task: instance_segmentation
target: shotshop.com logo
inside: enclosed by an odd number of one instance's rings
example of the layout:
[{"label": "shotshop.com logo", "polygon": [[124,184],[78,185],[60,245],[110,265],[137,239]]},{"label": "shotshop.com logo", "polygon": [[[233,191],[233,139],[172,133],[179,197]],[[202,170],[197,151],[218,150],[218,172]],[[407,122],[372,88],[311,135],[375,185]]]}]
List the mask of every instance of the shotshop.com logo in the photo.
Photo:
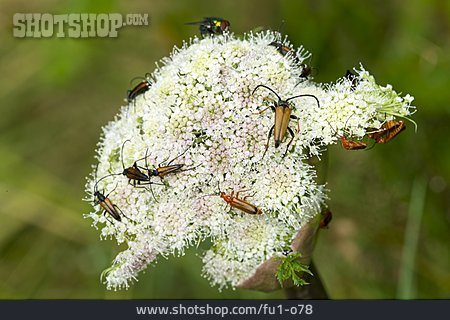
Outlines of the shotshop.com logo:
[{"label": "shotshop.com logo", "polygon": [[83,38],[94,37],[117,37],[119,28],[129,25],[148,25],[148,14],[128,14],[124,17],[123,15],[118,13],[102,14],[85,13],[79,14],[67,14],[55,15],[47,13],[42,14],[38,13],[15,13],[13,16],[13,37],[19,37],[46,38],[55,36],[59,37]]}]

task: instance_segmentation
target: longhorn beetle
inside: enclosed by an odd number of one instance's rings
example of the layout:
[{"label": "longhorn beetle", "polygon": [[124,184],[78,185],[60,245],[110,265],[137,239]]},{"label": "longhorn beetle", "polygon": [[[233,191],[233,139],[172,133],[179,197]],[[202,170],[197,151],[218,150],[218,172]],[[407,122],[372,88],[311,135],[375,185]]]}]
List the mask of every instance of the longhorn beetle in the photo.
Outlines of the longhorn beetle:
[{"label": "longhorn beetle", "polygon": [[118,174],[111,174],[106,176],[105,176],[100,179],[95,183],[94,188],[94,195],[95,199],[93,203],[98,204],[102,207],[104,211],[103,213],[106,218],[106,213],[110,214],[114,219],[120,222],[121,218],[120,214],[127,218],[123,213],[118,206],[113,203],[109,198],[109,195],[116,189],[114,188],[106,197],[103,193],[99,192],[97,187],[99,182],[108,177],[113,176]]},{"label": "longhorn beetle", "polygon": [[369,132],[369,137],[373,139],[379,144],[384,144],[388,142],[396,136],[401,132],[406,129],[406,127],[404,121],[400,120],[391,120],[383,124],[381,128],[373,132]]},{"label": "longhorn beetle", "polygon": [[[127,102],[130,103],[139,95],[144,93],[149,90],[151,86],[151,82],[147,79],[149,79],[149,74],[146,74],[143,80],[137,85],[132,89],[127,91]],[[133,81],[134,79],[130,80]]]},{"label": "longhorn beetle", "polygon": [[286,46],[279,42],[274,41],[269,44],[270,46],[274,46],[281,55],[285,56],[289,54],[293,57],[295,63],[301,67],[302,69],[300,76],[300,78],[304,79],[305,81],[310,76],[312,72],[312,68],[311,66],[304,63],[301,63],[299,58],[293,49],[287,46]]},{"label": "longhorn beetle", "polygon": [[332,218],[332,213],[327,207],[323,212],[322,210],[321,216],[322,216],[320,221],[319,223],[319,227],[323,229],[324,228],[328,228],[328,224],[331,222]]},{"label": "longhorn beetle", "polygon": [[363,141],[360,141],[350,140],[343,135],[343,136],[340,137],[342,147],[347,150],[359,150],[366,149],[367,147],[367,143]]},{"label": "longhorn beetle", "polygon": [[126,142],[128,142],[131,140],[125,140],[122,146],[121,152],[121,156],[123,168],[122,175],[126,176],[128,179],[128,183],[133,185],[135,187],[139,187],[143,185],[148,185],[155,184],[162,185],[164,184],[155,183],[150,181],[150,176],[141,171],[142,170],[148,170],[147,168],[141,167],[137,165],[138,160],[139,161],[147,158],[147,155],[143,158],[136,160],[132,166],[127,168],[126,169],[123,160],[123,150]]},{"label": "longhorn beetle", "polygon": [[147,162],[148,155],[145,158],[148,175],[150,177],[154,176],[156,177],[157,176],[161,178],[169,174],[174,173],[187,171],[195,169],[197,166],[191,168],[185,169],[181,169],[183,168],[185,164],[170,164],[174,161],[183,155],[188,151],[190,147],[184,151],[180,154],[168,162],[166,166],[161,166],[161,165],[168,160],[166,160],[160,163],[157,168],[153,169],[148,169]]},{"label": "longhorn beetle", "polygon": [[[268,149],[270,138],[273,132],[275,144],[276,149],[284,139],[287,131],[288,131],[291,136],[291,139],[288,144],[284,153],[283,158],[287,153],[290,145],[294,139],[294,133],[291,128],[288,127],[290,119],[298,119],[295,115],[291,115],[292,109],[289,105],[289,100],[291,100],[302,97],[310,97],[314,98],[319,106],[320,108],[320,103],[316,96],[309,94],[304,94],[291,97],[283,101],[278,94],[274,90],[267,86],[260,84],[253,90],[252,95],[255,93],[258,88],[262,87],[267,89],[271,91],[278,99],[278,101],[274,101],[273,105],[266,108],[259,113],[261,114],[270,108],[275,113],[275,117],[274,124],[269,131],[268,135],[268,139],[264,153],[263,158]],[[300,129],[298,126],[298,132]]]},{"label": "longhorn beetle", "polygon": [[[147,177],[149,178],[158,176],[162,179],[165,175],[181,172],[192,170],[198,167],[200,165],[186,169],[182,169],[185,164],[170,164],[174,161],[180,157],[188,151],[190,147],[184,151],[180,154],[168,162],[166,166],[161,165],[168,160],[166,160],[160,163],[157,168],[153,169],[149,169],[147,162],[148,154],[147,156],[148,149],[146,150],[146,154],[144,158],[145,160],[145,167],[138,167],[147,171]],[[150,184],[150,189],[153,195],[152,184],[160,184],[152,182],[148,184]]]},{"label": "longhorn beetle", "polygon": [[249,190],[242,190],[237,192],[235,196],[234,191],[232,191],[230,195],[228,195],[224,192],[220,190],[220,185],[217,187],[219,188],[219,192],[218,194],[214,194],[206,195],[203,197],[210,196],[219,196],[228,204],[226,205],[230,205],[230,208],[235,208],[245,213],[250,214],[261,215],[263,210],[259,208],[252,204],[245,200],[248,198],[252,197],[253,195],[249,196],[245,196],[243,199],[239,198],[240,193],[248,191]]},{"label": "longhorn beetle", "polygon": [[[344,149],[349,150],[357,150],[366,149],[368,145],[367,144],[367,143],[363,141],[359,141],[351,140],[344,135],[346,134],[343,134],[340,138],[341,144]],[[333,128],[330,123],[326,120],[336,135],[337,135],[337,133]],[[347,120],[344,127],[345,128],[349,119],[354,115],[352,114]]]},{"label": "longhorn beetle", "polygon": [[292,56],[296,64],[300,64],[300,61],[294,50],[291,48],[282,44],[282,43],[273,41],[275,42],[272,42],[268,45],[275,47],[279,53],[283,56],[285,56],[289,54]]}]

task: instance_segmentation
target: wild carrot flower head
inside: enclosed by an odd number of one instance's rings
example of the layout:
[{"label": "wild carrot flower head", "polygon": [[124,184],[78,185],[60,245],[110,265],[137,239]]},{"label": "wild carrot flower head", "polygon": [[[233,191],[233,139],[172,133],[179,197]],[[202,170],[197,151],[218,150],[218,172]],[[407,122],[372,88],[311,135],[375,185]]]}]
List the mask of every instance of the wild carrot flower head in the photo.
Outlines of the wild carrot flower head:
[{"label": "wild carrot flower head", "polygon": [[[401,97],[389,86],[383,87],[376,84],[373,77],[361,67],[355,77],[356,83],[344,77],[333,84],[322,85],[301,77],[304,61],[311,55],[301,47],[296,50],[276,32],[263,32],[238,38],[231,34],[193,40],[174,50],[151,75],[151,87],[122,108],[117,117],[104,128],[97,152],[98,162],[85,187],[91,201],[95,187],[120,209],[121,221],[113,220],[108,214],[103,215],[104,208],[94,203],[94,211],[87,215],[104,238],[115,238],[119,244],[125,242],[129,248],[117,256],[112,265],[103,275],[108,288],[127,288],[137,275],[160,256],[183,255],[186,248],[207,239],[211,240],[212,246],[203,256],[204,265],[203,274],[218,287],[235,286],[253,274],[259,265],[272,257],[286,254],[296,233],[325,206],[326,190],[315,182],[315,170],[305,162],[310,155],[319,156],[326,146],[337,142],[339,136],[345,132],[361,138],[369,128],[377,128],[394,116],[408,116],[412,110],[410,96]],[[292,119],[289,125],[295,136],[287,154],[283,157],[290,135],[276,149],[271,137],[264,157],[269,130],[274,123],[274,115],[270,108],[265,113],[259,113],[279,99],[266,87],[251,93],[260,84],[270,87],[282,99],[302,95],[314,95],[317,99],[305,97],[289,100],[289,106],[298,120]],[[133,186],[121,172],[135,163],[146,174],[160,166],[166,166],[172,160],[171,164],[184,164],[179,171],[160,177],[151,177],[152,185]],[[240,191],[239,197],[262,211],[262,215],[253,215],[229,206],[220,196],[220,192],[236,195]],[[281,41],[293,50],[283,56],[271,43]]]}]

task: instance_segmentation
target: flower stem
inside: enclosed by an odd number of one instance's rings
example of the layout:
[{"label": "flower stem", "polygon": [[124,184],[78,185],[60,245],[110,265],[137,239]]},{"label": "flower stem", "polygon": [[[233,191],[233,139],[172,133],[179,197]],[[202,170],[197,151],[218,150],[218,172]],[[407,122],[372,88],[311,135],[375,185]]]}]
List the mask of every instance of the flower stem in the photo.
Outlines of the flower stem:
[{"label": "flower stem", "polygon": [[[311,261],[310,266],[310,270],[314,276],[312,276],[304,272],[303,276],[304,280],[309,283],[309,285],[301,286],[294,286],[284,289],[285,295],[288,299],[329,299],[328,295],[319,274],[313,261]],[[328,164],[328,151],[324,151],[321,161],[315,157],[311,158],[309,162],[310,164],[315,166],[317,174],[317,183],[321,184],[325,183],[327,174]],[[315,236],[317,237],[317,231]]]}]

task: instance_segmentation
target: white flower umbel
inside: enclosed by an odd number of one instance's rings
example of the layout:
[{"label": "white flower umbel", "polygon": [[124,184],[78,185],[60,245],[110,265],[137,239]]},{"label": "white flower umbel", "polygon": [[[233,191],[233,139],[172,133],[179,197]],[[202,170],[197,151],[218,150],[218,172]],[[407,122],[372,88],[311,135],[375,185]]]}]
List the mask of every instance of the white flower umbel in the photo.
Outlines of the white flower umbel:
[{"label": "white flower umbel", "polygon": [[[204,256],[204,275],[219,287],[234,286],[252,275],[259,265],[270,258],[285,254],[298,231],[325,206],[324,187],[316,184],[314,168],[305,163],[306,155],[319,155],[326,145],[336,142],[340,134],[348,133],[361,138],[368,128],[376,128],[395,115],[406,116],[410,114],[410,97],[401,98],[389,87],[379,87],[365,70],[358,71],[356,86],[346,79],[339,80],[336,84],[320,85],[300,77],[303,68],[302,63],[310,55],[302,48],[283,55],[269,43],[282,39],[278,33],[264,32],[239,39],[230,34],[193,40],[180,49],[175,48],[170,57],[162,60],[163,65],[151,75],[151,88],[123,108],[115,120],[104,128],[98,151],[98,163],[86,186],[91,202],[97,189],[120,209],[121,221],[114,220],[97,204],[94,212],[88,214],[96,228],[100,225],[102,238],[113,237],[120,243],[126,242],[128,249],[119,254],[104,276],[108,288],[127,288],[133,279],[160,255],[183,255],[186,248],[208,238],[213,242],[211,248]],[[314,95],[320,103],[310,97],[302,97],[289,102],[298,120],[291,120],[290,126],[296,134],[292,147],[283,159],[287,140],[276,149],[271,137],[267,153],[263,159],[269,131],[274,122],[274,115],[270,108],[264,113],[259,113],[277,97],[264,87],[252,92],[260,84],[270,87],[283,99],[302,94]],[[120,173],[135,162],[142,168],[154,169],[173,160],[172,164],[184,164],[183,170],[163,177],[151,177],[152,181],[159,184],[135,187]],[[252,215],[231,207],[218,195],[222,192],[229,195],[240,191],[239,196],[263,211],[261,215]]]}]

